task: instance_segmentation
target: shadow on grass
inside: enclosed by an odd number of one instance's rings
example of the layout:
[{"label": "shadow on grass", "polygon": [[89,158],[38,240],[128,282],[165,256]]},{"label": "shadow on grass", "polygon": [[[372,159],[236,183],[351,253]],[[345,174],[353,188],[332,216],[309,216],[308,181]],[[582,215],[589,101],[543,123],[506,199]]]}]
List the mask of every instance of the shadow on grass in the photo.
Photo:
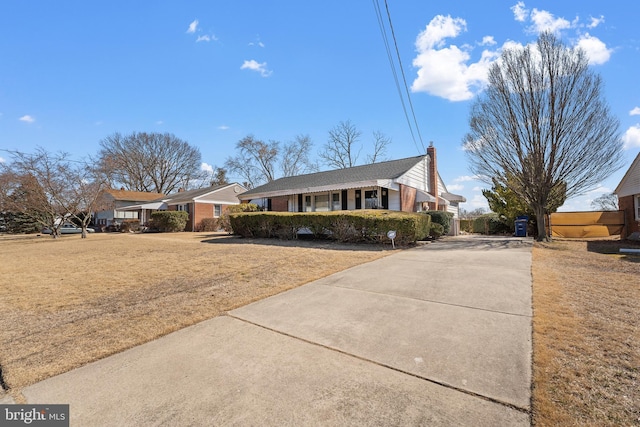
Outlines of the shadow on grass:
[{"label": "shadow on grass", "polygon": [[619,255],[621,260],[622,260],[634,263],[640,263],[640,254],[624,254],[620,252],[620,249],[640,249],[640,242],[625,240],[595,240],[591,241],[587,241],[587,250],[590,252],[598,253],[606,255]]},{"label": "shadow on grass", "polygon": [[[361,251],[378,252],[392,250],[391,243],[363,243],[359,244],[339,243],[334,241],[321,239],[304,238],[292,240],[282,240],[274,238],[270,239],[266,238],[245,238],[232,235],[216,233],[212,233],[202,236],[205,240],[201,240],[202,243],[213,244],[261,245],[265,246],[292,247],[312,249],[320,249],[346,251]],[[398,249],[406,249],[414,246],[397,248]]]}]

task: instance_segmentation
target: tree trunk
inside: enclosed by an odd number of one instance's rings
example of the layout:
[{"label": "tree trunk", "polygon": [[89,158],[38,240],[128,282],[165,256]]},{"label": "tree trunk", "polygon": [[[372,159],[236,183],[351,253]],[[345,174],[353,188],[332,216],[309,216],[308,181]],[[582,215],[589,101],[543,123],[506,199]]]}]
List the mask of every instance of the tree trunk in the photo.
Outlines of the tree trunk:
[{"label": "tree trunk", "polygon": [[533,206],[534,213],[536,217],[537,227],[537,241],[548,241],[550,240],[547,234],[546,223],[545,211],[544,206]]},{"label": "tree trunk", "polygon": [[82,229],[81,238],[85,239],[86,237],[87,239],[87,230],[85,226],[83,226]]}]

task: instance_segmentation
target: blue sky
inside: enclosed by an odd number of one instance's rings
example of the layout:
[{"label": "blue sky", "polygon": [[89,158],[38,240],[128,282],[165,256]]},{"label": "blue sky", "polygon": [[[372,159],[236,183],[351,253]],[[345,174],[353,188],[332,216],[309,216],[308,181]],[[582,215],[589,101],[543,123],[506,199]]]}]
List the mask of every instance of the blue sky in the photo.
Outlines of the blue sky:
[{"label": "blue sky", "polygon": [[[297,135],[309,135],[317,152],[327,140],[328,131],[342,121],[350,120],[362,133],[362,162],[376,130],[393,139],[386,157],[393,159],[419,155],[431,140],[437,146],[439,171],[450,191],[467,197],[466,210],[487,206],[479,190],[488,186],[472,178],[462,148],[472,98],[483,88],[487,68],[505,45],[532,43],[542,29],[553,29],[567,45],[581,45],[588,53],[593,69],[604,78],[606,99],[619,120],[625,145],[624,166],[590,194],[568,201],[561,210],[590,210],[590,200],[614,189],[640,149],[640,86],[636,80],[640,63],[640,34],[637,30],[639,4],[595,1],[469,1],[429,2],[417,0],[388,1],[394,30],[422,140],[412,138],[389,64],[373,1],[186,1],[51,2],[43,1],[0,2],[0,150],[32,152],[38,147],[71,153],[78,160],[96,154],[101,139],[116,132],[169,132],[199,148],[205,167],[222,166],[227,157],[234,155],[236,142],[249,134],[264,140],[290,141]],[[0,159],[10,160],[8,151],[0,151]]]}]

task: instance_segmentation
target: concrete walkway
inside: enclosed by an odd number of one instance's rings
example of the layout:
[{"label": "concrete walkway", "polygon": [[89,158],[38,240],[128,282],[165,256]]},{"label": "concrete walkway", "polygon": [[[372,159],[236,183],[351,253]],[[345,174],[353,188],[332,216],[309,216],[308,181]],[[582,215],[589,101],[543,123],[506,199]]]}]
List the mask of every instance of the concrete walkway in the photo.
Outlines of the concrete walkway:
[{"label": "concrete walkway", "polygon": [[244,307],[135,348],[28,387],[22,392],[28,403],[69,403],[72,426],[223,425],[357,425],[530,426],[531,340],[531,241],[522,238],[453,238],[403,251],[370,263],[364,264]]}]

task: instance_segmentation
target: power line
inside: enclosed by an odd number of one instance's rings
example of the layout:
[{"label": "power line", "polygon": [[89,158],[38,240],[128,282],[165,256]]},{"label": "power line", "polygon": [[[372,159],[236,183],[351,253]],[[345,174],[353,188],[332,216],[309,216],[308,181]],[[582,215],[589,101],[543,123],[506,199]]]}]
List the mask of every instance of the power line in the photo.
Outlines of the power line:
[{"label": "power line", "polygon": [[[419,128],[407,83],[405,74],[395,35],[387,0],[385,0],[385,7],[395,51],[402,78],[404,89],[413,120],[413,126],[408,113],[400,83],[388,37],[386,28],[384,24],[383,14],[380,7],[379,0],[373,0],[373,2],[386,51],[396,86],[401,102],[402,106],[412,138],[417,150],[422,153],[426,151]],[[414,132],[414,126],[423,150],[421,152],[418,146]]]}]

